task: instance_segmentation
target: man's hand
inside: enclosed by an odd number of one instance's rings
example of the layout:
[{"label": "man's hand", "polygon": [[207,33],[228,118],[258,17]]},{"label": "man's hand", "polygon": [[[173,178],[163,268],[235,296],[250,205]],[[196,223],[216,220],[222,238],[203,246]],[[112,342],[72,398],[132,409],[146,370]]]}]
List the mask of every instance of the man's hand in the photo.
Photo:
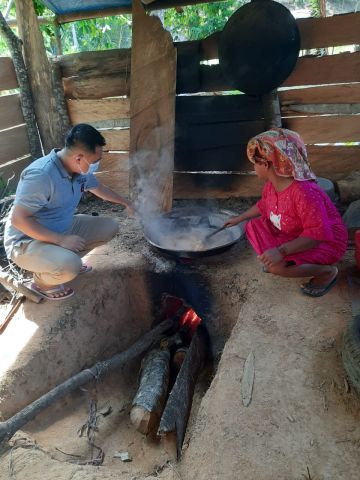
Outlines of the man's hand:
[{"label": "man's hand", "polygon": [[133,206],[129,203],[127,203],[126,202],[125,207],[127,211],[127,214],[130,216],[134,216],[135,214],[135,210]]},{"label": "man's hand", "polygon": [[283,257],[282,255],[277,248],[274,248],[266,250],[262,255],[258,256],[259,260],[267,267],[271,267],[275,265],[279,264],[283,262]]},{"label": "man's hand", "polygon": [[75,252],[79,252],[85,249],[85,240],[81,237],[77,235],[65,235],[60,238],[58,245],[64,248]]}]

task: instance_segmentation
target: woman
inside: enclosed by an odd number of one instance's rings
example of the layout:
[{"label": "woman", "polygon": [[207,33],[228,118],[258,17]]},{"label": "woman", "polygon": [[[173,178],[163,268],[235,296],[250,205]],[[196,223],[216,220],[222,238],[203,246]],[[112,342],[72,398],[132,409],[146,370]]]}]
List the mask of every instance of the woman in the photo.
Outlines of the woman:
[{"label": "woman", "polygon": [[254,165],[256,176],[266,181],[261,198],[253,207],[237,217],[232,218],[224,224],[228,227],[235,225],[242,221],[250,219],[246,225],[246,235],[264,266],[265,271],[285,277],[312,277],[309,281],[301,286],[302,293],[315,297],[323,296],[336,284],[338,269],[334,264],[342,258],[347,246],[347,231],[337,210],[327,195],[316,183],[316,177],[310,168],[304,143],[298,134],[289,130],[276,128],[258,135],[249,141],[247,149],[248,158]]}]

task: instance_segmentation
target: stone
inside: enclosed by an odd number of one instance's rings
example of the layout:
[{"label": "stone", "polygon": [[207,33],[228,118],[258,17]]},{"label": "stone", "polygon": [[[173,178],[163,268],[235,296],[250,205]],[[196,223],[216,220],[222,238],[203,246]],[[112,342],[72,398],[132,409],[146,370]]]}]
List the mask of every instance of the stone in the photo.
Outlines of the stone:
[{"label": "stone", "polygon": [[347,178],[343,179],[337,181],[337,186],[341,202],[349,203],[360,199],[360,171],[353,171]]},{"label": "stone", "polygon": [[343,216],[343,221],[348,231],[350,239],[354,239],[355,231],[360,229],[360,200],[356,200],[351,203],[347,209]]}]

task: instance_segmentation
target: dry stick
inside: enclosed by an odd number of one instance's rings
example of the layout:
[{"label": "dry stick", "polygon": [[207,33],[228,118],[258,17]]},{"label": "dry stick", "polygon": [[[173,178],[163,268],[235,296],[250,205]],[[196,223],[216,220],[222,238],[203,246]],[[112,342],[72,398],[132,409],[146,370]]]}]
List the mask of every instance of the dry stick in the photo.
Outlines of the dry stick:
[{"label": "dry stick", "polygon": [[173,320],[169,319],[164,321],[148,332],[124,352],[119,353],[107,360],[96,363],[93,367],[82,371],[56,387],[36,400],[9,419],[4,422],[0,422],[0,443],[11,438],[17,430],[21,429],[25,424],[50,405],[60,398],[95,378],[98,378],[111,370],[118,368],[131,360],[132,360],[152,346],[154,342],[159,341],[163,334],[174,325]]}]

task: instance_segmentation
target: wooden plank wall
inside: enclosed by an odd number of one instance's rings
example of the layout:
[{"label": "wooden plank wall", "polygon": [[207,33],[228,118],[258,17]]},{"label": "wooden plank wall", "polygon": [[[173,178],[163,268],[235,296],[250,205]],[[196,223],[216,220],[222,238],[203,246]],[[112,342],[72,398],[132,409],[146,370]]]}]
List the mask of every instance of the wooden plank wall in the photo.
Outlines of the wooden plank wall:
[{"label": "wooden plank wall", "polygon": [[[178,61],[177,76],[176,123],[174,191],[175,198],[197,198],[259,195],[260,187],[256,178],[249,174],[251,167],[246,158],[245,147],[249,138],[264,129],[261,99],[242,95],[228,95],[230,87],[221,72],[220,66],[204,64],[205,60],[218,59],[218,32],[201,41],[177,43]],[[316,174],[336,180],[344,177],[352,171],[360,168],[360,147],[337,144],[359,141],[360,121],[360,52],[333,54],[333,47],[360,44],[360,12],[325,18],[297,19],[301,34],[302,53],[293,72],[280,88],[280,96],[284,126],[299,131],[307,144],[311,162]],[[104,132],[112,152],[104,158],[101,175],[111,185],[124,193],[128,175],[129,132],[127,128],[129,115],[130,69],[130,50],[111,50],[100,52],[89,52],[59,57],[72,123],[83,121],[105,128]],[[311,56],[304,56],[305,51],[317,48],[327,49]],[[200,173],[210,171],[220,172],[218,174]],[[144,80],[144,89],[151,87]]]},{"label": "wooden plank wall", "polygon": [[[174,191],[177,198],[194,198],[256,195],[260,193],[259,185],[255,177],[248,174],[251,166],[246,158],[245,144],[251,136],[263,130],[261,102],[259,98],[251,98],[245,95],[226,95],[229,85],[223,76],[219,65],[206,65],[202,61],[218,59],[217,44],[220,32],[202,41],[178,43],[178,74],[177,121],[175,163]],[[360,168],[360,146],[350,146],[343,143],[360,141],[360,52],[333,54],[333,47],[360,44],[360,12],[326,18],[298,19],[301,36],[302,55],[293,72],[280,88],[280,96],[284,126],[297,131],[302,135],[308,147],[310,161],[317,175],[337,180]],[[327,48],[311,56],[305,56],[305,49]],[[213,174],[199,173],[212,170],[234,172]]]},{"label": "wooden plank wall", "polygon": [[18,181],[21,171],[31,162],[30,149],[23,115],[20,104],[20,97],[18,93],[9,93],[8,91],[17,89],[18,87],[14,66],[11,58],[7,57],[0,57],[0,156],[0,174],[1,184],[12,178],[9,185],[10,189],[14,189]]},{"label": "wooden plank wall", "polygon": [[62,73],[65,93],[71,124],[88,123],[99,129],[106,140],[105,149],[109,151],[104,154],[97,175],[102,182],[124,196],[129,194],[129,157],[130,137],[129,133],[130,101],[129,95],[130,83],[130,63],[131,53],[129,49],[95,52],[85,52],[57,57]]}]

